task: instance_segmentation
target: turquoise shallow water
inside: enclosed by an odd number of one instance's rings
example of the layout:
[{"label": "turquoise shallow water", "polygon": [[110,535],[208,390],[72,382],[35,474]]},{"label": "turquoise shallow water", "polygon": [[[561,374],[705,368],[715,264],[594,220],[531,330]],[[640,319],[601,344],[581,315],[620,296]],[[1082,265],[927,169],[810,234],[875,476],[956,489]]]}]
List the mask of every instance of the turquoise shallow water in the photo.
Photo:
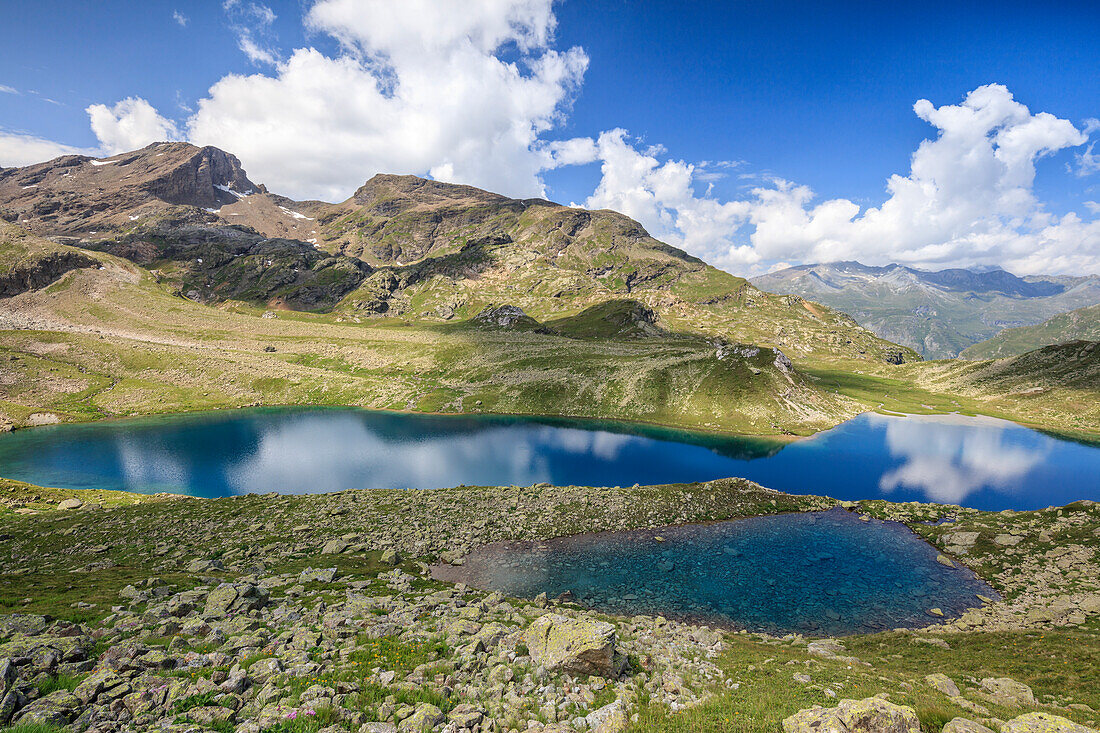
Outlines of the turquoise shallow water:
[{"label": "turquoise shallow water", "polygon": [[939,607],[948,618],[981,604],[976,594],[996,598],[996,592],[967,569],[945,567],[936,561],[937,551],[901,524],[874,520],[866,523],[845,510],[792,514],[642,531],[611,532],[556,539],[540,543],[498,543],[475,550],[461,567],[442,566],[434,570],[438,578],[525,598],[544,592],[552,598],[569,591],[581,604],[618,615],[655,614],[778,634],[792,632],[839,635],[924,626],[936,620],[928,611]]},{"label": "turquoise shallow water", "polygon": [[864,415],[812,438],[785,445],[756,438],[717,437],[619,423],[482,416],[428,416],[327,408],[266,408],[34,428],[0,436],[0,475],[41,485],[77,488],[107,488],[143,492],[170,491],[210,497],[252,492],[306,493],[357,488],[431,488],[444,486],[529,484],[622,485],[699,481],[740,475],[781,491],[827,495],[843,499],[879,498],[957,503],[983,509],[1031,509],[1100,497],[1100,448],[1060,440],[1007,422],[985,418]]}]

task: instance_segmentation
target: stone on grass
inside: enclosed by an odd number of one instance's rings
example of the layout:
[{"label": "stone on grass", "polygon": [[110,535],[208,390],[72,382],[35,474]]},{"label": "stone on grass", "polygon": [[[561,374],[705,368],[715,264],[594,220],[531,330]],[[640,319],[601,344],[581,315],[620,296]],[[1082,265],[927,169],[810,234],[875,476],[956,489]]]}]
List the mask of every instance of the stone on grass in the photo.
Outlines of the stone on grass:
[{"label": "stone on grass", "polygon": [[1009,678],[983,678],[980,683],[982,689],[992,701],[998,704],[1017,707],[1035,705],[1036,701],[1032,689],[1028,686]]},{"label": "stone on grass", "polygon": [[803,710],[785,719],[782,724],[784,733],[920,733],[920,723],[914,710],[910,707],[900,706],[878,698],[868,698],[861,700],[841,700],[838,706],[830,708],[815,707]]},{"label": "stone on grass", "polygon": [[83,505],[83,501],[77,498],[71,498],[61,501],[58,505],[58,510],[72,510],[81,508]]},{"label": "stone on grass", "polygon": [[1042,712],[1033,712],[1016,717],[1003,724],[1001,728],[1001,733],[1096,733],[1095,729],[1084,726],[1062,717]]},{"label": "stone on grass", "polygon": [[993,730],[977,722],[961,717],[956,717],[944,725],[941,733],[994,733]]},{"label": "stone on grass", "polygon": [[333,567],[320,569],[316,569],[309,567],[300,572],[298,578],[298,583],[302,584],[314,582],[329,583],[333,581],[337,574],[337,568]]},{"label": "stone on grass", "polygon": [[349,547],[349,543],[341,539],[332,539],[325,543],[322,549],[322,554],[339,554],[345,551]]},{"label": "stone on grass", "polygon": [[944,674],[940,673],[936,673],[925,676],[925,681],[934,689],[949,697],[957,697],[961,694],[959,688],[953,680]]}]

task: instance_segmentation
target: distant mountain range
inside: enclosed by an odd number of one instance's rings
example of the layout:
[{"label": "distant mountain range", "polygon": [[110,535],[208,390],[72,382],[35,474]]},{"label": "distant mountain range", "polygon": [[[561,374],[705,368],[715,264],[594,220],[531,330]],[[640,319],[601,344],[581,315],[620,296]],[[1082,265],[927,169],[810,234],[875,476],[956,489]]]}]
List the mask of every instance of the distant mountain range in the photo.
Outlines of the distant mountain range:
[{"label": "distant mountain range", "polygon": [[857,262],[836,262],[792,267],[755,278],[752,282],[764,291],[791,294],[823,303],[851,315],[857,322],[882,337],[914,349],[927,358],[953,358],[974,344],[990,339],[1005,329],[1036,325],[1057,314],[1100,303],[1100,276],[1038,276],[1018,277],[1001,269],[987,270],[950,269],[934,272],[894,264],[879,267],[867,266]]}]

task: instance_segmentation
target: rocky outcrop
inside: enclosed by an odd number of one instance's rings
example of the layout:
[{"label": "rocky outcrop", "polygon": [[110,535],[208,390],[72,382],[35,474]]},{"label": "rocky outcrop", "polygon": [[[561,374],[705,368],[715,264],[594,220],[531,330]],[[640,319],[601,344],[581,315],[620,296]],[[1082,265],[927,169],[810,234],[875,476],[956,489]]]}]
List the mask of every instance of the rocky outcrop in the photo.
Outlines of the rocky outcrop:
[{"label": "rocky outcrop", "polygon": [[62,251],[48,254],[33,262],[18,265],[10,271],[0,275],[0,298],[8,298],[27,291],[41,289],[53,283],[66,273],[74,269],[93,267],[99,264],[95,259],[81,253],[72,251]]},{"label": "rocky outcrop", "polygon": [[668,332],[658,326],[659,316],[655,311],[639,301],[631,299],[612,299],[589,307],[574,316],[559,319],[548,324],[554,330],[572,338],[584,339],[595,338],[623,338],[634,339],[667,336]]},{"label": "rocky outcrop", "polygon": [[362,282],[372,269],[358,259],[332,255],[297,241],[284,239],[266,239],[254,233],[228,226],[182,226],[157,229],[94,245],[96,249],[144,264],[159,260],[171,260],[185,265],[178,279],[179,295],[204,303],[216,303],[231,299],[257,303],[283,304],[306,310],[323,310],[333,306]]},{"label": "rocky outcrop", "polygon": [[144,187],[153,196],[170,204],[195,206],[203,208],[217,208],[234,202],[239,198],[262,189],[248,179],[237,157],[218,148],[205,146],[161,176],[152,178]]},{"label": "rocky outcrop", "polygon": [[861,700],[841,700],[839,705],[831,708],[816,707],[802,710],[782,721],[784,733],[920,733],[920,723],[914,710],[910,707],[900,706],[878,698],[868,698]]},{"label": "rocky outcrop", "polygon": [[530,329],[539,328],[541,324],[529,316],[520,307],[505,304],[498,306],[488,306],[478,313],[473,319],[474,323],[478,325],[504,329]]}]

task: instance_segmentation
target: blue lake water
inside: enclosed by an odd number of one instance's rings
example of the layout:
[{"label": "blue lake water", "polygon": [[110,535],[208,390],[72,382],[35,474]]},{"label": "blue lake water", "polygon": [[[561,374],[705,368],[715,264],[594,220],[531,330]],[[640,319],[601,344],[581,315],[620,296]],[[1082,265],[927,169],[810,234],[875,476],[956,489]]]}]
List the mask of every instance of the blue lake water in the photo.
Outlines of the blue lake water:
[{"label": "blue lake water", "polygon": [[328,408],[262,408],[34,428],[0,436],[0,476],[47,486],[120,489],[138,492],[172,491],[200,496],[220,496],[251,492],[318,492],[357,488],[425,488],[460,485],[528,485],[544,481],[559,485],[622,485],[699,481],[738,475],[786,492],[822,494],[849,500],[876,498],[946,502],[993,510],[1037,508],[1085,499],[1100,500],[1100,448],[1059,439],[1003,421],[986,418],[864,415],[810,439],[784,444],[758,439],[717,437],[615,423],[480,416],[429,416]]},{"label": "blue lake water", "polygon": [[561,538],[539,543],[500,542],[474,550],[461,567],[441,566],[433,570],[437,578],[529,599],[544,592],[552,598],[568,591],[582,605],[619,615],[653,614],[772,633],[796,632],[817,635],[837,635],[926,626],[938,619],[928,612],[937,607],[948,619],[981,604],[977,594],[997,599],[995,592],[968,569],[946,567],[936,561],[937,551],[901,524],[873,520],[867,523],[843,509],[826,512],[793,514],[640,531],[612,532]]}]

